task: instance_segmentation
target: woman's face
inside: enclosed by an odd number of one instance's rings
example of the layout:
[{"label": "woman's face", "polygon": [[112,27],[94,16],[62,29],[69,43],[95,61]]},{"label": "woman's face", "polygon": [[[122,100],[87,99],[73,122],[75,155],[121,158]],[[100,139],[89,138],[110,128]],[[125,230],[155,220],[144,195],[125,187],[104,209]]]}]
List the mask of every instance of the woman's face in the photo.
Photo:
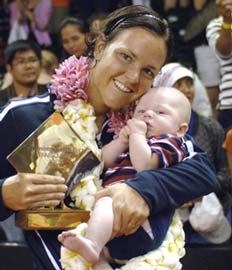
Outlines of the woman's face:
[{"label": "woman's face", "polygon": [[185,77],[180,79],[172,86],[182,92],[188,99],[190,103],[191,104],[192,104],[194,96],[195,91],[193,79],[189,77]]},{"label": "woman's face", "polygon": [[151,32],[140,27],[136,27],[132,28],[126,29],[116,35],[114,39],[105,46],[103,38],[98,41],[95,48],[94,55],[97,62],[96,66],[91,70],[90,85],[91,90],[95,91],[95,96],[92,102],[98,104],[99,109],[110,109],[117,110],[125,107],[143,95],[151,86],[154,78],[158,73],[165,61],[166,57],[166,45],[164,40]]},{"label": "woman's face", "polygon": [[85,50],[86,52],[85,34],[81,32],[79,26],[74,24],[67,24],[61,31],[61,37],[64,50],[70,55],[75,55],[78,57],[84,54]]}]

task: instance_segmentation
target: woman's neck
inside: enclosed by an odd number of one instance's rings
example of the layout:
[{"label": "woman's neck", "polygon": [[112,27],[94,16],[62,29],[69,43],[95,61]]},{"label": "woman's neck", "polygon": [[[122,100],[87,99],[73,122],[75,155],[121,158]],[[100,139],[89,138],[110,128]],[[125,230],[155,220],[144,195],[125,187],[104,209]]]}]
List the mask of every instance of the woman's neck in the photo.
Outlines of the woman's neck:
[{"label": "woman's neck", "polygon": [[96,117],[105,117],[105,115],[109,110],[109,108],[103,103],[101,95],[99,93],[97,86],[94,82],[94,77],[93,70],[90,70],[90,75],[89,77],[91,78],[88,86],[86,90],[87,96],[88,94],[90,104],[94,107]]}]

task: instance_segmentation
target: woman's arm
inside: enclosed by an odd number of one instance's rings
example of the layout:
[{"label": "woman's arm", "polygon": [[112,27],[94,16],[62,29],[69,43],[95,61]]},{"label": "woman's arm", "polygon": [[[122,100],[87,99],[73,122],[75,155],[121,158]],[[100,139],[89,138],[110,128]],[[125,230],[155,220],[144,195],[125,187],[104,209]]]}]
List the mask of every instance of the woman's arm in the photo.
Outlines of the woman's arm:
[{"label": "woman's arm", "polygon": [[152,215],[167,209],[174,209],[195,198],[200,197],[214,191],[216,187],[216,176],[212,165],[204,153],[199,153],[191,159],[188,159],[169,168],[146,171],[140,173],[133,179],[126,184],[138,191],[148,204]]},{"label": "woman's arm", "polygon": [[140,225],[145,221],[148,216],[164,211],[167,209],[175,209],[187,202],[212,192],[215,190],[216,184],[216,176],[212,165],[204,153],[199,153],[191,159],[188,159],[169,168],[146,171],[138,173],[135,178],[122,184],[119,184],[108,187],[97,193],[96,198],[97,199],[104,196],[111,196],[113,200],[114,213],[117,213],[114,222],[113,237],[125,234],[130,234],[137,230]]}]

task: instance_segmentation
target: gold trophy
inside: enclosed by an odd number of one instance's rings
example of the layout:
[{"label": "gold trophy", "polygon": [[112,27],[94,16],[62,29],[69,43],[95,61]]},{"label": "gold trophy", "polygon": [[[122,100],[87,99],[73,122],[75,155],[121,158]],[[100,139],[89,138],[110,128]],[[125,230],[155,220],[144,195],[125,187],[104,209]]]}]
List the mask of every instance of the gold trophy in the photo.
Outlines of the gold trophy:
[{"label": "gold trophy", "polygon": [[[23,173],[31,173],[55,175],[63,176],[66,180],[68,188],[66,195],[66,200],[74,186],[90,171],[100,163],[99,158],[90,149],[84,141],[82,141],[75,131],[59,112],[55,112],[43,123],[10,154],[7,158],[17,171]],[[16,215],[16,224],[24,229],[57,229],[72,228],[76,227],[79,223],[88,221],[89,215],[89,211],[74,209],[68,207],[62,202],[57,208],[44,208],[20,211]]]}]

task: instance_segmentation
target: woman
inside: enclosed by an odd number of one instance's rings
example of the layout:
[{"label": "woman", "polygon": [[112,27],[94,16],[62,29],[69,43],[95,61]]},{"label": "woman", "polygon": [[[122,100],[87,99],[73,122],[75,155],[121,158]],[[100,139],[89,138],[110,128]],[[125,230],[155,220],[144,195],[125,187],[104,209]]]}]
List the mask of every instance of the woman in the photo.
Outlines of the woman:
[{"label": "woman", "polygon": [[67,17],[61,22],[59,30],[59,34],[63,50],[62,59],[63,60],[67,58],[72,55],[74,55],[78,57],[85,54],[87,48],[85,40],[85,36],[88,31],[88,28],[86,24],[83,20],[79,18]]},{"label": "woman", "polygon": [[[129,6],[112,12],[106,19],[101,33],[89,41],[91,63],[88,67],[82,85],[81,94],[84,100],[88,99],[94,108],[96,117],[96,123],[100,131],[103,127],[101,140],[103,144],[111,140],[114,134],[107,132],[107,122],[105,122],[105,114],[111,111],[118,111],[126,108],[146,92],[150,87],[154,78],[170,55],[171,39],[169,30],[165,20],[159,17],[157,13],[143,6]],[[213,191],[215,187],[215,177],[210,164],[204,154],[200,153],[191,158],[171,168],[141,172],[130,181],[129,185],[123,183],[109,187],[96,195],[96,199],[106,195],[112,197],[115,216],[112,238],[122,235],[127,235],[136,231],[149,215],[160,214],[165,211],[171,211],[185,202]],[[0,147],[0,158],[1,162],[0,171],[0,178],[6,178],[2,183],[0,208],[2,220],[15,211],[40,207],[49,207],[57,205],[63,199],[66,188],[63,178],[56,176],[21,174],[17,174],[6,160],[6,156],[43,121],[53,112],[53,104],[47,95],[26,100],[22,103],[14,102],[4,109],[0,115],[0,130],[1,134]],[[26,239],[34,255],[34,261],[38,269],[60,269],[59,257],[60,251],[57,239],[58,231],[25,231]],[[56,105],[64,105],[68,96],[63,95],[63,101],[59,96]],[[24,122],[24,126],[17,126],[17,137],[14,136],[14,128],[16,123]],[[110,128],[117,123],[118,117],[111,117]],[[74,58],[75,62],[80,61],[83,68],[83,60]],[[72,69],[68,67],[67,77],[73,69],[72,65]],[[77,76],[83,73],[78,71]]]},{"label": "woman", "polygon": [[[224,213],[227,214],[230,210],[232,205],[231,186],[229,178],[228,163],[227,165],[226,154],[222,146],[224,139],[224,130],[220,124],[212,118],[204,117],[192,110],[191,118],[188,131],[187,133],[193,137],[197,145],[206,152],[213,163],[216,171],[217,181],[217,188],[216,193],[224,209]],[[162,69],[162,73],[157,76],[154,81],[154,86],[160,87],[161,86],[174,87],[181,91],[188,99],[191,104],[192,104],[195,95],[194,78],[194,73],[190,70],[178,63],[168,63]],[[192,243],[201,242],[206,243],[207,239],[202,238],[199,234],[196,233],[189,223],[185,224],[186,238],[186,243]],[[228,240],[225,234],[225,239],[221,234],[221,242]]]}]

